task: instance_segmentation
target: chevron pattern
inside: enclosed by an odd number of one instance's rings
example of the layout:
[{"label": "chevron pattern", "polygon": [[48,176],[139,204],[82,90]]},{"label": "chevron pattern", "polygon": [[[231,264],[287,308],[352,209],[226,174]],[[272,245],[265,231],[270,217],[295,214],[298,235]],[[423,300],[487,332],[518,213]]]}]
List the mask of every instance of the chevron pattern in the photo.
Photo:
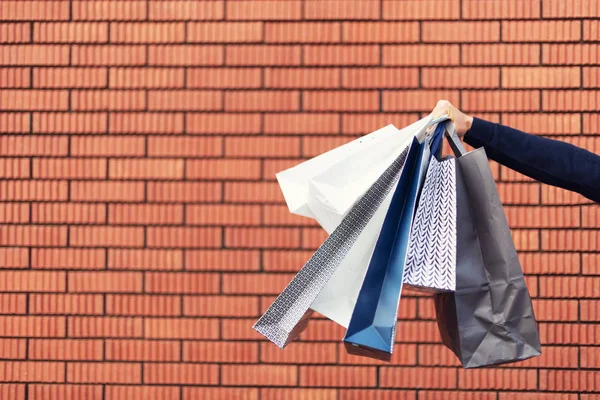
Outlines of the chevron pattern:
[{"label": "chevron pattern", "polygon": [[402,153],[372,186],[307,262],[259,320],[254,324],[253,328],[282,349],[297,336],[308,323],[310,316],[309,307],[317,297],[349,251],[360,234],[384,199],[398,180],[409,151],[410,145]]},{"label": "chevron pattern", "polygon": [[457,210],[456,189],[456,173],[455,158],[450,158],[441,162],[432,156],[411,232],[403,282],[415,288],[430,291],[454,291],[456,286]]}]

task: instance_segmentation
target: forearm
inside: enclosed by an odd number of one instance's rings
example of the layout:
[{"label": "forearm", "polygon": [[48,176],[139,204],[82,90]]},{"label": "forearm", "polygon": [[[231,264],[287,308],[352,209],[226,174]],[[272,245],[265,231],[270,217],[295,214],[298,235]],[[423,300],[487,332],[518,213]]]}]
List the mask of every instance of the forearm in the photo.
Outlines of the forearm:
[{"label": "forearm", "polygon": [[474,118],[472,126],[463,139],[473,147],[484,147],[489,158],[525,175],[544,183],[577,192],[595,201],[600,203],[600,156],[583,149],[564,142],[528,134],[509,127]]}]

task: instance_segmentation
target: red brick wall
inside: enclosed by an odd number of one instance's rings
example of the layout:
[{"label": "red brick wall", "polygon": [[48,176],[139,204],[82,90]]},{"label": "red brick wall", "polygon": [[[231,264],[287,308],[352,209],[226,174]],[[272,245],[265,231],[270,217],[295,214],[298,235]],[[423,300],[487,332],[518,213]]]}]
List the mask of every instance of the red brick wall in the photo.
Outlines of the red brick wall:
[{"label": "red brick wall", "polygon": [[471,371],[462,370],[441,344],[428,298],[404,296],[401,306],[398,342],[391,365],[347,355],[340,344],[344,331],[328,320],[314,320],[301,340],[282,352],[256,335],[251,325],[325,237],[313,222],[289,214],[274,178],[274,173],[391,122],[401,127],[429,112],[439,98],[447,98],[469,112],[537,134],[551,136],[600,152],[599,119],[595,112],[600,104],[600,7],[597,2],[578,0],[487,0],[71,1],[4,1],[0,2],[0,292],[0,396],[1,400],[258,399],[364,400],[403,399],[591,400],[600,396],[600,210],[580,196],[536,183],[496,164],[492,164],[534,300],[544,346],[542,357],[508,367]]}]

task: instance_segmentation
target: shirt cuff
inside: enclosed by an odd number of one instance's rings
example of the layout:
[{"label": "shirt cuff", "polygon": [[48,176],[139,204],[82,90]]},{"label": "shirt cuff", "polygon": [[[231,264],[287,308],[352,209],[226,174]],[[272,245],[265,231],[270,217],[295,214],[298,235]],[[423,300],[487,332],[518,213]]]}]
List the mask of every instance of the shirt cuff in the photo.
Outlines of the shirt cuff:
[{"label": "shirt cuff", "polygon": [[470,145],[476,148],[481,147],[488,145],[491,141],[495,131],[495,123],[483,120],[473,116],[473,121],[471,127],[464,137],[464,141]]}]

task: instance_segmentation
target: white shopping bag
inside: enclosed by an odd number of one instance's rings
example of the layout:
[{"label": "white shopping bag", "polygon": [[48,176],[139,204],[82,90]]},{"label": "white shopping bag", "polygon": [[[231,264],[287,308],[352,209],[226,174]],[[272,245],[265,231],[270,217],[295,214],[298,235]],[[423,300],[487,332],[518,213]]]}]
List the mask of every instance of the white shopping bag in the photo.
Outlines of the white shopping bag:
[{"label": "white shopping bag", "polygon": [[431,115],[400,130],[390,125],[304,162],[287,170],[280,172],[276,176],[288,206],[292,213],[315,219],[329,234],[337,227],[343,218],[376,180],[409,145],[415,135],[422,133],[431,121]]}]

